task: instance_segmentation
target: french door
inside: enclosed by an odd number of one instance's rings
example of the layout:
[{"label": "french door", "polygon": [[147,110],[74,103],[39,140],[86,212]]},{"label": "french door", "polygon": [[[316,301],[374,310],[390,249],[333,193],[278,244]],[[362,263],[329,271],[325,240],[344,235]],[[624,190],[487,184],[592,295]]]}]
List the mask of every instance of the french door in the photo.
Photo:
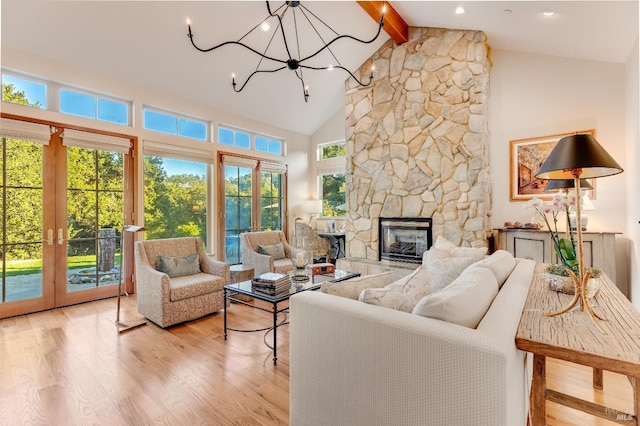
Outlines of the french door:
[{"label": "french door", "polygon": [[284,189],[286,177],[286,166],[282,164],[220,154],[220,160],[219,189],[218,193],[224,195],[220,207],[222,220],[218,228],[218,235],[225,235],[220,241],[218,249],[223,253],[225,262],[232,264],[242,263],[239,237],[242,232],[277,230],[284,230],[286,206],[286,193]]},{"label": "french door", "polygon": [[15,137],[0,137],[2,148],[2,175],[0,179],[2,195],[2,215],[0,318],[83,302],[116,295],[120,274],[121,234],[126,210],[131,210],[132,198],[125,195],[125,184],[129,178],[132,165],[129,156],[130,139],[106,137],[106,144],[101,144],[102,135],[57,128],[46,142],[34,142]]}]

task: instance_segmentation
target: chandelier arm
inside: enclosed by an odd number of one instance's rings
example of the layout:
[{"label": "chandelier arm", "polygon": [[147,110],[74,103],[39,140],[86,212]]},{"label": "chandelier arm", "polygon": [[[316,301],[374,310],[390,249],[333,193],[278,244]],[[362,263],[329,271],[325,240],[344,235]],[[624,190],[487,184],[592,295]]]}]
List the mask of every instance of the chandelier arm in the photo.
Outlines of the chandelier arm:
[{"label": "chandelier arm", "polygon": [[[370,85],[373,79],[373,74],[372,72],[369,76],[369,80],[366,84],[361,81],[350,71],[346,68],[340,65],[336,65],[338,66],[333,66],[334,69],[338,68],[343,70],[349,74],[360,86],[366,87]],[[316,67],[303,65],[299,65],[300,68],[304,68],[314,70],[328,70],[331,68],[329,67]]]},{"label": "chandelier arm", "polygon": [[369,44],[375,41],[379,35],[381,31],[384,24],[381,22],[379,26],[378,30],[374,37],[369,40],[363,40],[350,35],[341,35],[336,37],[329,42],[324,46],[314,53],[306,57],[299,60],[300,63],[311,58],[317,55],[325,49],[327,49],[330,45],[339,40],[345,38],[349,39],[365,44]]},{"label": "chandelier arm", "polygon": [[[337,35],[340,35],[335,31],[306,7],[302,6],[301,13],[307,20],[312,29],[313,29],[318,37],[322,42],[322,43],[326,44],[324,39],[309,17],[306,15],[305,11],[307,11],[313,16],[317,19],[323,24],[330,30]],[[334,59],[338,65],[342,65],[338,59],[330,48],[327,48],[329,52]]]},{"label": "chandelier arm", "polygon": [[[301,3],[300,2],[299,6],[303,12],[306,11],[315,18],[327,28],[337,36],[340,34],[337,32],[326,23],[313,12]],[[307,16],[307,21],[308,19],[311,24],[311,22]]]},{"label": "chandelier arm", "polygon": [[[289,60],[292,60],[292,57],[289,48],[284,30],[284,28],[280,14],[270,12],[272,11],[268,0],[266,2],[268,11],[271,17],[276,16],[279,23],[279,27],[282,35],[283,41],[284,46]],[[286,6],[288,7],[284,10],[283,15],[288,11],[289,5]],[[288,61],[279,60],[277,62],[286,63]]]},{"label": "chandelier arm", "polygon": [[190,31],[188,35],[194,48],[201,52],[206,53],[217,49],[226,45],[233,44],[241,46],[254,53],[266,59],[271,60],[277,62],[286,64],[287,60],[278,59],[264,54],[241,42],[237,41],[229,41],[218,44],[209,48],[201,48],[194,43],[193,36]]},{"label": "chandelier arm", "polygon": [[261,73],[273,73],[277,72],[286,68],[286,66],[284,66],[279,68],[271,70],[257,70],[251,73],[241,86],[240,89],[236,89],[236,85],[235,81],[232,82],[232,86],[234,90],[234,91],[238,93],[242,91],[254,75]]}]

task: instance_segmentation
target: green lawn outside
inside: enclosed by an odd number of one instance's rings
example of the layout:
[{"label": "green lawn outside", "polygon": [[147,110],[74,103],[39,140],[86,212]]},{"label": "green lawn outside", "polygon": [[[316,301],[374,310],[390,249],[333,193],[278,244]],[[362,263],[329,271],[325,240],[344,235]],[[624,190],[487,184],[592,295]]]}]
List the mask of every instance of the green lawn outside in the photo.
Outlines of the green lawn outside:
[{"label": "green lawn outside", "polygon": [[[42,273],[42,259],[34,259],[31,260],[7,261],[6,266],[5,276],[12,276],[36,274]],[[68,269],[74,269],[96,267],[96,255],[87,255],[85,256],[68,257]],[[116,253],[115,258],[115,265],[119,265],[120,255]]]}]

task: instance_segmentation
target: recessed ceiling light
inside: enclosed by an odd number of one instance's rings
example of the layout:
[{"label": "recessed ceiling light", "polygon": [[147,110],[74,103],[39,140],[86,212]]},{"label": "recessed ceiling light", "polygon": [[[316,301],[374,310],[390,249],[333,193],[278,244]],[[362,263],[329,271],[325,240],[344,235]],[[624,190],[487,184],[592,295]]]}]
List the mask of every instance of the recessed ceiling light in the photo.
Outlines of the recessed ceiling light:
[{"label": "recessed ceiling light", "polygon": [[455,11],[456,14],[464,14],[465,12],[465,11],[464,7],[460,6],[458,6]]},{"label": "recessed ceiling light", "polygon": [[270,29],[270,26],[268,22],[266,21],[264,21],[261,26],[261,29],[266,32],[267,31]]},{"label": "recessed ceiling light", "polygon": [[505,9],[504,11],[503,9],[503,13],[508,15],[512,14],[512,10],[510,9]]},{"label": "recessed ceiling light", "polygon": [[542,14],[547,17],[554,16],[555,14],[556,13],[552,10],[550,9],[546,9],[544,10],[543,10]]}]

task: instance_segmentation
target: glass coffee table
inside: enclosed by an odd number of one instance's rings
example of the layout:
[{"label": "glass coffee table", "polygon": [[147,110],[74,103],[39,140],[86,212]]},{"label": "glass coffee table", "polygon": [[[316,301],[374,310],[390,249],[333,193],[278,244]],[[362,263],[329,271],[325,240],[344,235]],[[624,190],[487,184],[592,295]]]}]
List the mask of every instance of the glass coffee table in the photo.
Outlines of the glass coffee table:
[{"label": "glass coffee table", "polygon": [[[337,271],[331,274],[316,275],[304,284],[295,283],[286,291],[273,295],[253,289],[251,281],[245,281],[224,286],[223,293],[225,305],[224,314],[224,339],[227,340],[227,331],[246,332],[256,332],[265,331],[264,344],[273,351],[273,359],[274,365],[277,364],[277,328],[284,325],[289,324],[286,315],[289,309],[288,305],[282,308],[277,307],[280,303],[288,301],[291,296],[304,291],[313,290],[318,290],[321,286],[322,282],[329,281],[336,282],[361,275],[358,273],[354,273],[342,271]],[[239,329],[228,327],[227,322],[227,303],[231,301],[249,306],[256,309],[271,313],[273,321],[271,326],[257,329]],[[248,302],[246,296],[269,303],[271,308],[265,308]],[[267,342],[267,336],[270,331],[273,331],[273,343],[272,345]],[[278,314],[285,313],[284,318],[278,322]]]},{"label": "glass coffee table", "polygon": [[[302,285],[291,285],[288,292],[284,292],[273,295],[264,292],[253,290],[251,281],[244,281],[239,283],[231,284],[224,286],[223,291],[225,304],[224,317],[224,339],[227,340],[227,330],[242,332],[257,332],[264,331],[266,332],[264,341],[266,346],[273,350],[273,363],[277,364],[277,328],[288,323],[286,316],[282,321],[278,322],[278,314],[288,312],[288,306],[284,308],[279,308],[278,305],[287,300],[293,295],[300,292],[310,290],[316,290],[320,288],[322,284],[309,281]],[[227,327],[227,301],[232,301],[236,303],[240,303],[272,314],[273,322],[271,326],[257,329],[238,329]],[[248,296],[269,303],[272,307],[269,309],[247,302],[245,298],[241,298],[241,296]],[[267,342],[267,335],[269,331],[273,331],[273,346]]]}]

